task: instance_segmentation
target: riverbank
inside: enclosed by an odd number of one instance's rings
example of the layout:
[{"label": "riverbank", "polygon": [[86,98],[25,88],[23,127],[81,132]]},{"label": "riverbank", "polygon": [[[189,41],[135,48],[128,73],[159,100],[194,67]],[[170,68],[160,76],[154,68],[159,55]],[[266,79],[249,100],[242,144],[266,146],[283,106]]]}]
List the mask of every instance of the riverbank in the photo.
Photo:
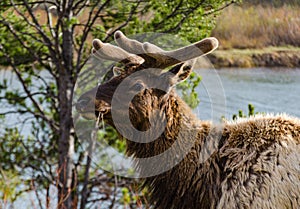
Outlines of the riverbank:
[{"label": "riverbank", "polygon": [[230,49],[224,50],[220,49],[216,51],[208,56],[209,59],[216,68],[233,67],[245,68],[262,67],[282,67],[295,68],[300,67],[300,47],[267,47],[260,49]]}]

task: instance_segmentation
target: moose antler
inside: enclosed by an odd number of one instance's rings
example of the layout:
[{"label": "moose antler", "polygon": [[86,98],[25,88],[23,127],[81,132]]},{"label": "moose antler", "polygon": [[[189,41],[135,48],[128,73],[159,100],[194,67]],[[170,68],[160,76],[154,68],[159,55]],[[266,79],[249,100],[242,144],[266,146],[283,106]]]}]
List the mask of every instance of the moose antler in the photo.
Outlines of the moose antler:
[{"label": "moose antler", "polygon": [[218,40],[212,37],[208,38],[202,40],[185,47],[170,51],[166,51],[155,45],[147,42],[143,43],[126,37],[121,31],[117,31],[114,35],[115,40],[118,46],[106,43],[102,43],[100,40],[96,39],[93,42],[93,52],[95,56],[105,59],[127,63],[129,62],[135,64],[143,64],[144,67],[148,67],[165,68],[172,65],[199,57],[211,52],[218,47]]}]

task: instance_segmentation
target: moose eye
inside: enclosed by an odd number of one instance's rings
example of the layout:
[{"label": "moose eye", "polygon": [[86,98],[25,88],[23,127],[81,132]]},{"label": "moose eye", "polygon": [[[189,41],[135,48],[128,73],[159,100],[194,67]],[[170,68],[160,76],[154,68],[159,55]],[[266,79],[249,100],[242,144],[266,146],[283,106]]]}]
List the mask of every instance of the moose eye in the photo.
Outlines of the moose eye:
[{"label": "moose eye", "polygon": [[132,90],[137,91],[137,92],[141,91],[145,88],[143,84],[139,82],[137,83],[136,83],[132,86]]},{"label": "moose eye", "polygon": [[78,103],[79,104],[82,106],[86,106],[90,101],[90,98],[83,98],[79,100]]}]

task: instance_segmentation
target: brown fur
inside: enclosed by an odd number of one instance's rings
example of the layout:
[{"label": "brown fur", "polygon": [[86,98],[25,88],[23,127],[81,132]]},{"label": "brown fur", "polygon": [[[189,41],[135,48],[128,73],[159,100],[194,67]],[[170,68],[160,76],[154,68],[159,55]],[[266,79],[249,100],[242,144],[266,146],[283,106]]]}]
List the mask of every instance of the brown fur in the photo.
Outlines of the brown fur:
[{"label": "brown fur", "polygon": [[[153,169],[162,169],[166,162],[172,163],[175,158],[170,157],[147,165],[140,164],[138,159],[154,156],[164,152],[175,143],[179,144],[180,149],[173,152],[174,156],[179,153],[188,151],[187,155],[173,168],[156,176],[149,177],[144,179],[144,184],[149,187],[151,194],[151,201],[155,209],[191,209],[214,208],[300,208],[300,120],[286,115],[276,115],[258,116],[234,122],[223,122],[222,127],[211,124],[211,122],[198,120],[189,108],[172,89],[168,92],[144,87],[135,97],[130,104],[129,113],[132,124],[137,130],[144,131],[155,127],[155,121],[150,125],[152,110],[159,110],[159,114],[165,118],[167,123],[163,133],[155,141],[148,143],[140,143],[127,140],[127,154],[136,158],[136,165],[142,174],[146,174]],[[103,114],[107,123],[114,126],[109,107],[113,93],[119,84],[134,71],[144,69],[143,65],[134,65],[135,70],[131,70],[132,66],[125,65],[126,72],[99,86],[97,91],[95,105],[97,114]],[[79,102],[77,109],[83,114],[92,110],[86,110]],[[212,150],[208,159],[204,158],[201,153]],[[87,91],[81,98],[86,98],[93,93]],[[184,150],[190,143],[194,144],[190,150]],[[180,73],[174,66],[173,70],[175,74]],[[157,74],[157,80],[162,76]],[[132,86],[137,81],[133,81]]]}]

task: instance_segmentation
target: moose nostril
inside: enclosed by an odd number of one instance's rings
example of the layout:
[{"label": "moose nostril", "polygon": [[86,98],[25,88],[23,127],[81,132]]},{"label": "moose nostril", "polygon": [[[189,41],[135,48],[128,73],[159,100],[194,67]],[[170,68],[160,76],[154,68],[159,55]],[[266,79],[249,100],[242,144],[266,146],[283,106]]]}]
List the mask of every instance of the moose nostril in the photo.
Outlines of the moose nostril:
[{"label": "moose nostril", "polygon": [[77,102],[75,105],[76,109],[77,110],[79,111],[83,108],[81,108],[81,104]]},{"label": "moose nostril", "polygon": [[78,100],[78,102],[76,104],[76,108],[77,110],[81,110],[85,108],[88,104],[90,100],[91,99],[85,98],[83,99]]}]

